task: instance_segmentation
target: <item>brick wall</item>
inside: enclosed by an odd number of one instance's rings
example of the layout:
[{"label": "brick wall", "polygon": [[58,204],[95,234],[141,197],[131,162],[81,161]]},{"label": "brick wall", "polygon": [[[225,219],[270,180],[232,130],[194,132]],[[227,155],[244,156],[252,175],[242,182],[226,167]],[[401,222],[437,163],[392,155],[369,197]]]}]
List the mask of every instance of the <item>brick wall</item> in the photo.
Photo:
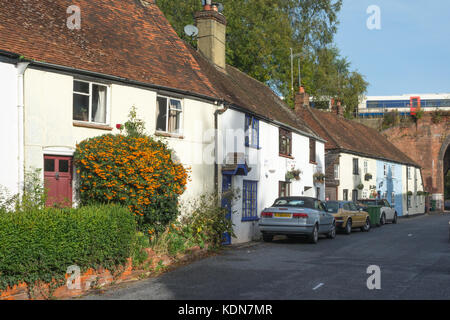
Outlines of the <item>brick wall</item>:
[{"label": "brick wall", "polygon": [[401,127],[399,126],[387,129],[383,133],[394,145],[423,167],[422,172],[425,190],[436,195],[442,195],[444,191],[444,154],[450,142],[450,115],[443,116],[439,123],[433,123],[431,114],[426,114],[418,121],[417,125],[413,123],[407,127]]}]

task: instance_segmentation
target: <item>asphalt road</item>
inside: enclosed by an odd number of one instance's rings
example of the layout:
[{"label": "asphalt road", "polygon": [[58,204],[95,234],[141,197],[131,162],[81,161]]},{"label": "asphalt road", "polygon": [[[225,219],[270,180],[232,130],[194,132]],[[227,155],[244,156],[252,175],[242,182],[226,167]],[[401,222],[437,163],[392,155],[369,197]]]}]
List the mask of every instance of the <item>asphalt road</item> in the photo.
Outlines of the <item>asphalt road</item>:
[{"label": "asphalt road", "polygon": [[[397,225],[389,224],[366,233],[356,230],[349,236],[338,234],[335,240],[321,238],[316,246],[301,240],[290,241],[281,239],[270,243],[257,243],[247,247],[228,249],[222,254],[201,260],[175,270],[158,277],[129,284],[124,287],[108,290],[104,294],[88,296],[84,299],[179,299],[183,300],[238,299],[252,300],[265,299],[275,300],[306,299],[387,299],[391,300],[414,299],[450,299],[450,255],[449,226],[450,214],[400,219]],[[381,271],[381,289],[368,290],[366,282],[369,276],[366,269],[371,265],[378,265]]]}]

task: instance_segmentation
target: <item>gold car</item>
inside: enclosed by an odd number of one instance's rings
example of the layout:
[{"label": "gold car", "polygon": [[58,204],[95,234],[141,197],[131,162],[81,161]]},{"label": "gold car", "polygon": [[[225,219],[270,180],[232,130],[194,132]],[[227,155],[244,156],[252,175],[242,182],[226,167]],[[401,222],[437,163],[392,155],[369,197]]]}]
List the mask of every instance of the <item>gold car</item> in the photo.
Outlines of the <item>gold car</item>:
[{"label": "gold car", "polygon": [[327,212],[332,214],[335,218],[336,224],[336,228],[343,230],[346,234],[350,234],[353,228],[359,228],[363,231],[369,232],[371,226],[369,214],[366,212],[358,209],[354,202],[348,201],[326,201],[326,206]]}]

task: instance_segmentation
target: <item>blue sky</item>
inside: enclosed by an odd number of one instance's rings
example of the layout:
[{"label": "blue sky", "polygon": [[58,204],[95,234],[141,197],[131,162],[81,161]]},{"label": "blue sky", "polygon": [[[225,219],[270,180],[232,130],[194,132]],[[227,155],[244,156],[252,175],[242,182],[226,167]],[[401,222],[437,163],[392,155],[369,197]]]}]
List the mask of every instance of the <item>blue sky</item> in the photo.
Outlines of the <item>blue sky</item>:
[{"label": "blue sky", "polygon": [[[342,9],[340,13],[340,23],[336,41],[342,55],[348,57],[352,68],[362,73],[370,84],[367,95],[391,95],[409,93],[450,93],[450,0],[344,0]],[[381,30],[368,30],[366,23],[370,15],[365,12],[370,5],[376,5],[380,8],[381,16]]]}]

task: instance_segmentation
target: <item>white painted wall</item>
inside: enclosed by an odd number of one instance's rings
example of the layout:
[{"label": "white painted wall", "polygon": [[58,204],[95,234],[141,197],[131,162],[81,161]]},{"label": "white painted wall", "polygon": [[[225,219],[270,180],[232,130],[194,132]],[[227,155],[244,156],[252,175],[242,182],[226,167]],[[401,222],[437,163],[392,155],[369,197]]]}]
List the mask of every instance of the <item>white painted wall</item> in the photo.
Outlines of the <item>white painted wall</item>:
[{"label": "white painted wall", "polygon": [[18,151],[18,75],[17,70],[14,64],[0,62],[0,118],[2,121],[0,127],[0,149],[2,155],[0,159],[0,186],[7,189],[5,191],[12,195],[19,192]]},{"label": "white painted wall", "polygon": [[[402,171],[402,175],[403,179],[406,183],[403,184],[403,202],[404,214],[408,215],[412,215],[425,213],[425,196],[421,196],[417,195],[417,191],[424,191],[423,183],[421,175],[421,169],[409,166],[411,174],[410,179],[407,179],[407,166],[403,166]],[[409,208],[407,206],[407,191],[411,191],[413,194],[410,202],[411,204]]]},{"label": "white painted wall", "polygon": [[[230,109],[220,116],[219,125],[219,160],[221,164],[225,163],[227,153],[241,152],[246,154],[247,162],[251,170],[247,176],[234,176],[232,182],[233,188],[242,190],[244,180],[258,181],[257,208],[258,217],[263,209],[272,205],[279,193],[279,181],[285,181],[285,173],[293,168],[299,169],[303,172],[299,181],[291,180],[291,196],[298,196],[302,195],[316,197],[316,187],[313,182],[313,175],[318,169],[324,174],[324,143],[316,141],[317,165],[309,163],[309,138],[292,132],[292,159],[279,156],[279,128],[272,124],[259,120],[260,150],[245,146],[245,113]],[[232,239],[233,243],[247,242],[260,237],[257,221],[242,221],[242,197],[234,202],[232,219],[236,237]],[[325,185],[320,185],[321,190],[318,198],[325,199]],[[309,191],[305,192],[304,187],[312,187]],[[221,166],[219,174],[222,181]]]},{"label": "white painted wall", "polygon": [[[113,129],[112,131],[74,126],[72,118],[73,105],[73,76],[33,69],[28,69],[25,74],[25,167],[43,168],[43,157],[47,150],[58,150],[58,154],[64,155],[73,153],[77,143],[88,138],[110,133],[117,134],[116,124],[124,124],[128,119],[129,111],[133,105],[137,108],[138,118],[145,121],[147,133],[155,134],[156,120],[156,99],[157,95],[155,91],[119,84],[110,84],[110,110],[107,122]],[[186,200],[201,193],[214,191],[214,163],[204,164],[201,160],[203,152],[214,139],[203,141],[203,132],[214,128],[214,111],[216,107],[212,104],[186,98],[183,101],[183,139],[170,137],[158,138],[167,141],[170,147],[174,149],[183,165],[191,168],[191,177],[192,181],[188,183],[187,189],[182,199]]]},{"label": "white painted wall", "polygon": [[[360,156],[346,153],[340,153],[339,165],[340,163],[339,170],[340,170],[339,175],[338,200],[343,200],[343,194],[344,190],[348,190],[348,201],[354,200],[352,198],[352,192],[354,189],[358,190],[358,198],[365,198],[362,196],[367,194],[367,199],[370,195],[371,190],[372,191],[371,187],[376,185],[377,169],[377,164],[375,159]],[[359,175],[353,175],[353,159],[357,158],[359,162]],[[365,180],[364,162],[367,161],[367,172],[372,175],[372,179],[368,181]],[[357,187],[361,183],[365,186],[361,191]]]}]

